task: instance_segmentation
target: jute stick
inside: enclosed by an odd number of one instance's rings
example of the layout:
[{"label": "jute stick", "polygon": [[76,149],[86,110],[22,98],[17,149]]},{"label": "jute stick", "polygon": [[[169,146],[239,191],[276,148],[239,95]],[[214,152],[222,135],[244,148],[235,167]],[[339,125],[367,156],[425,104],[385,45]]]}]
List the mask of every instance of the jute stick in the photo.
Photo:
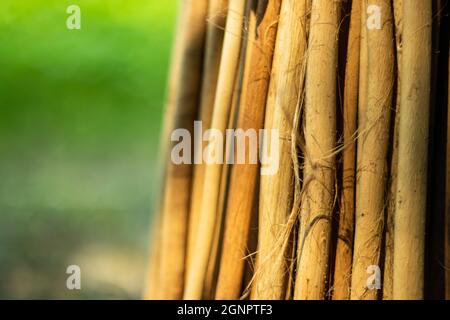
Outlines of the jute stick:
[{"label": "jute stick", "polygon": [[[286,299],[286,287],[291,261],[289,246],[291,240],[292,230],[296,222],[298,208],[293,208],[294,194],[294,166],[293,157],[297,157],[297,153],[291,154],[297,142],[292,136],[297,137],[293,124],[296,109],[303,97],[303,91],[306,62],[307,36],[307,13],[310,8],[308,0],[284,0],[282,4],[279,23],[268,98],[266,107],[265,124],[265,129],[269,133],[264,142],[264,149],[277,148],[278,160],[278,171],[271,175],[262,175],[260,188],[259,219],[258,263],[254,280],[253,299]],[[271,145],[270,130],[278,130],[279,138],[275,145]]]},{"label": "jute stick", "polygon": [[361,1],[353,1],[352,4],[350,26],[348,40],[344,90],[343,123],[344,146],[343,155],[343,176],[342,178],[343,188],[341,196],[341,204],[337,245],[336,250],[333,291],[332,298],[336,300],[345,300],[350,298],[351,271],[353,250],[354,218],[355,184],[356,156],[356,147],[355,136],[357,128],[357,120],[360,52],[361,16]]},{"label": "jute stick", "polygon": [[[224,217],[224,225],[222,243],[222,248],[215,297],[217,299],[238,299],[242,296],[243,278],[243,273],[236,273],[234,269],[228,269],[235,264],[236,259],[240,259],[240,257],[234,257],[229,253],[234,251],[235,242],[233,235],[236,231],[235,229],[230,229],[230,225],[235,222],[232,220],[235,215],[227,210],[228,195],[230,188],[230,179],[232,167],[227,168],[227,185],[228,188],[226,198],[223,199]],[[256,6],[257,0],[247,1],[245,12],[245,19],[238,70],[236,77],[235,87],[233,97],[233,105],[229,120],[228,129],[236,128],[237,124],[237,117],[239,113],[240,103],[241,97],[244,91],[243,83],[246,59],[246,55],[248,39],[248,30],[254,27],[256,21],[255,12],[251,9]],[[232,144],[228,148],[235,148]]]},{"label": "jute stick", "polygon": [[[252,145],[245,144],[245,150],[236,150],[245,155],[245,164],[234,164],[232,169],[227,206],[227,218],[225,224],[224,244],[220,274],[221,282],[216,293],[216,297],[229,299],[238,298],[241,290],[237,284],[242,281],[244,271],[247,242],[254,203],[257,194],[256,189],[259,165],[249,163]],[[254,13],[255,7],[252,8],[247,45],[246,60],[243,84],[243,88],[237,122],[237,128],[244,131],[248,129],[257,130],[263,126],[264,112],[276,33],[280,4],[280,0],[260,1]],[[236,277],[232,284],[224,284],[222,276],[225,272],[231,272],[231,276]]]},{"label": "jute stick", "polygon": [[294,297],[296,299],[324,299],[327,289],[327,284],[331,230],[331,218],[333,210],[335,177],[336,116],[337,58],[337,40],[340,2],[335,1],[317,0],[312,3],[311,19],[306,77],[306,92],[304,117],[305,155],[303,190],[301,209],[301,227],[298,243],[298,265]]},{"label": "jute stick", "polygon": [[432,9],[431,2],[416,0],[403,1],[403,36],[401,106],[401,112],[399,130],[399,145],[396,207],[394,229],[394,248],[393,299],[424,299],[424,267],[427,173],[430,96],[431,72],[431,43]]},{"label": "jute stick", "polygon": [[[166,175],[163,203],[161,246],[160,283],[160,299],[180,299],[182,296],[184,281],[187,224],[189,208],[191,177],[191,166],[187,164],[176,165],[168,158],[168,163]],[[198,99],[197,99],[201,81],[201,71],[206,22],[207,0],[184,0],[181,9],[183,16],[180,27],[181,33],[180,47],[180,66],[175,68],[178,72],[175,81],[177,90],[174,100],[174,119],[170,128],[184,128],[192,131],[193,122],[197,112]]]},{"label": "jute stick", "polygon": [[395,28],[396,47],[397,75],[397,89],[395,113],[393,132],[393,142],[390,169],[390,173],[388,195],[388,203],[386,216],[384,256],[385,256],[383,278],[383,300],[393,300],[393,263],[394,241],[394,221],[396,200],[398,157],[398,137],[400,113],[401,87],[401,72],[402,32],[402,4],[403,0],[393,0]]},{"label": "jute stick", "polygon": [[[184,294],[185,299],[202,299],[203,288],[213,241],[217,212],[223,157],[221,159],[216,159],[215,163],[206,165],[200,216],[199,225],[190,267],[187,274],[186,288]],[[238,0],[230,0],[226,26],[224,43],[219,73],[218,88],[215,99],[213,115],[211,127],[223,134],[226,128],[230,111],[232,99],[235,77],[239,59],[240,45],[240,39],[242,31],[245,2]],[[209,141],[208,150],[216,150],[216,147],[223,148],[223,141],[218,141],[214,139]]]},{"label": "jute stick", "polygon": [[[211,125],[214,102],[221,56],[228,3],[228,0],[209,0],[208,6],[207,27],[202,85],[200,103],[200,107],[199,120],[201,121],[203,131],[208,130]],[[200,211],[203,188],[205,165],[201,160],[199,164],[195,164],[193,177],[189,224],[187,258],[187,266],[190,266],[190,258],[194,249]],[[197,155],[197,160],[202,159],[202,136],[196,136],[197,140],[196,146],[199,147],[194,151]]]},{"label": "jute stick", "polygon": [[367,4],[380,9],[379,24],[376,18],[371,28],[366,30],[367,38],[367,90],[366,105],[363,116],[363,125],[358,144],[358,153],[360,152],[361,171],[357,184],[356,216],[351,291],[351,299],[377,299],[378,293],[377,286],[369,288],[367,283],[370,275],[368,272],[377,272],[380,265],[380,257],[385,204],[386,173],[387,169],[386,162],[389,141],[390,119],[392,105],[394,78],[394,47],[392,9],[390,0],[369,0]]}]

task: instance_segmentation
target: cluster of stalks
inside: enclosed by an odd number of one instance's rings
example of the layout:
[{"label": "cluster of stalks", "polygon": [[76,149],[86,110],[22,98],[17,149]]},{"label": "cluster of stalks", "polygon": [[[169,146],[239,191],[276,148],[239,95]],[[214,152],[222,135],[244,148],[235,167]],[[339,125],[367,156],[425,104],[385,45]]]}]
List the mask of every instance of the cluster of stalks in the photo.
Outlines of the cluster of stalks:
[{"label": "cluster of stalks", "polygon": [[[180,0],[180,4],[161,147],[161,193],[157,201],[145,295],[146,299],[336,299],[450,299],[450,162],[449,63],[449,4],[445,0]],[[276,144],[262,135],[257,137],[261,150],[277,148],[278,171],[271,175],[260,174],[264,162],[175,164],[170,157],[171,150],[178,142],[171,139],[173,129],[187,129],[196,140],[193,145],[202,145],[202,138],[194,133],[194,121],[201,121],[203,130],[214,129],[224,133],[228,129],[278,130],[279,140]],[[218,143],[227,157],[237,147],[228,141],[209,140],[208,149],[214,150]],[[204,156],[204,148],[193,148],[192,162]],[[252,156],[245,150],[246,160]]]}]

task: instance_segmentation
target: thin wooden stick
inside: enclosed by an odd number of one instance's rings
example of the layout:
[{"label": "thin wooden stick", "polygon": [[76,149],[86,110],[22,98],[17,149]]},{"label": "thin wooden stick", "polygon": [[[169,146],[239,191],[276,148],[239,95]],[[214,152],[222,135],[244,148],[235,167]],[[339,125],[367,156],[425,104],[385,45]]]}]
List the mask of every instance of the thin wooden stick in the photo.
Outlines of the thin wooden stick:
[{"label": "thin wooden stick", "polygon": [[[213,109],[221,56],[228,3],[228,0],[209,0],[207,26],[206,44],[203,71],[202,87],[201,91],[199,120],[201,121],[203,131],[208,130],[211,125]],[[190,266],[190,258],[194,249],[200,211],[204,180],[205,164],[200,160],[201,164],[195,164],[194,168],[189,224],[187,258],[187,266]],[[196,149],[197,159],[202,159],[203,154],[202,143],[202,139],[201,135],[197,135]]]},{"label": "thin wooden stick", "polygon": [[361,1],[353,1],[352,4],[350,26],[348,40],[344,92],[343,121],[344,148],[343,155],[343,185],[337,245],[336,250],[334,277],[334,282],[332,298],[336,300],[347,300],[350,296],[351,274],[353,247],[354,221],[355,182],[356,158],[356,147],[355,136],[357,128],[358,88],[360,52],[361,14]]},{"label": "thin wooden stick", "polygon": [[[249,29],[243,87],[237,123],[237,128],[246,131],[247,129],[258,130],[263,126],[264,112],[273,54],[280,4],[280,0],[271,0],[267,1],[259,1],[257,8],[252,7]],[[218,289],[216,293],[216,298],[228,299],[239,298],[244,270],[248,236],[256,193],[258,165],[246,163],[248,164],[234,164],[231,173],[229,194],[228,196],[224,238],[224,244]],[[226,272],[236,279],[230,283],[226,283],[222,280]],[[250,150],[238,150],[245,153],[246,161]],[[250,145],[246,144],[249,149]]]},{"label": "thin wooden stick", "polygon": [[360,152],[361,172],[357,182],[356,215],[353,264],[352,272],[351,299],[377,299],[378,291],[376,287],[368,289],[367,283],[370,275],[366,272],[376,272],[380,265],[380,256],[383,231],[384,210],[386,201],[385,194],[387,170],[386,162],[389,140],[389,129],[393,94],[394,76],[394,47],[392,9],[391,0],[369,0],[368,4],[380,9],[380,24],[375,23],[374,27],[366,30],[367,40],[367,94],[364,108],[362,133],[358,142],[358,152]]},{"label": "thin wooden stick", "polygon": [[[218,163],[206,165],[200,216],[198,231],[190,267],[187,274],[186,288],[184,294],[184,299],[202,299],[203,288],[213,241],[217,214],[217,206],[219,198],[219,192],[222,168],[222,164]],[[231,107],[234,84],[239,59],[240,45],[240,38],[242,31],[245,2],[238,0],[230,0],[224,43],[220,67],[217,93],[215,99],[212,123],[211,127],[223,133],[226,128]],[[213,140],[209,142],[211,149],[214,150],[214,146],[218,143],[222,143],[223,149],[223,142]]]},{"label": "thin wooden stick", "polygon": [[402,65],[401,111],[399,131],[399,144],[397,190],[394,230],[394,244],[393,295],[394,299],[424,299],[424,267],[427,173],[431,71],[431,40],[432,10],[431,1],[409,0],[403,2],[403,42]]},{"label": "thin wooden stick", "polygon": [[298,265],[294,297],[296,299],[324,299],[327,289],[327,282],[331,233],[331,218],[333,210],[335,177],[336,116],[337,48],[340,3],[335,1],[317,0],[312,2],[312,7],[306,79],[306,92],[304,122],[305,148],[305,159],[303,189],[301,209],[301,227],[298,243]]},{"label": "thin wooden stick", "polygon": [[394,0],[393,3],[395,27],[396,49],[397,73],[397,89],[395,113],[393,132],[393,140],[390,170],[388,202],[386,217],[384,256],[383,289],[383,300],[393,300],[393,264],[394,242],[394,221],[396,200],[398,157],[398,145],[401,95],[401,67],[402,37],[402,4],[403,0]]},{"label": "thin wooden stick", "polygon": [[[160,282],[160,299],[181,299],[184,283],[185,259],[188,214],[189,208],[191,177],[191,166],[187,164],[176,165],[168,158],[163,203],[161,247]],[[193,122],[197,113],[198,97],[201,81],[201,70],[206,24],[207,0],[184,0],[182,4],[181,12],[183,16],[180,27],[180,66],[174,67],[177,72],[175,82],[177,82],[173,109],[174,119],[170,128],[184,128],[192,131]]]},{"label": "thin wooden stick", "polygon": [[[224,222],[222,244],[222,250],[221,255],[215,295],[215,299],[237,299],[241,297],[242,289],[243,274],[237,273],[233,270],[228,270],[229,262],[234,263],[233,257],[228,252],[232,251],[235,245],[234,239],[230,236],[230,232],[236,232],[228,228],[232,214],[228,212],[227,208],[228,196],[230,189],[230,183],[232,167],[227,170],[228,179],[227,184],[228,192],[223,202],[224,216]],[[245,20],[239,62],[239,68],[236,77],[235,87],[233,97],[233,105],[229,120],[228,129],[234,129],[237,125],[237,117],[239,113],[240,102],[243,92],[243,85],[248,39],[248,30],[252,28],[256,22],[255,12],[251,9],[256,6],[257,0],[248,0],[245,12]],[[232,143],[228,148],[233,148]]]},{"label": "thin wooden stick", "polygon": [[[265,128],[269,132],[263,148],[271,149],[277,147],[278,158],[278,172],[272,175],[262,175],[260,188],[259,219],[258,263],[253,288],[253,299],[286,299],[286,283],[289,276],[289,266],[293,257],[289,257],[292,251],[289,247],[298,209],[293,207],[294,197],[294,169],[293,156],[297,157],[297,153],[292,155],[292,144],[297,145],[297,140],[292,139],[294,127],[293,123],[297,106],[303,98],[304,80],[306,62],[307,36],[307,14],[310,9],[310,0],[284,0],[282,4],[268,98],[266,107]],[[276,145],[271,145],[270,130],[277,130],[280,137]]]}]

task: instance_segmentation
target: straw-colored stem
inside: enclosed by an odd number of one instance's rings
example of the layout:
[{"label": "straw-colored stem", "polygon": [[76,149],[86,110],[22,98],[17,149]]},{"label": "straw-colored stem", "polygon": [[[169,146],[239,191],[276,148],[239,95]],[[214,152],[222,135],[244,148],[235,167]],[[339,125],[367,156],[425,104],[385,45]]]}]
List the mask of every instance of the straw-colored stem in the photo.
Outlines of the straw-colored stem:
[{"label": "straw-colored stem", "polygon": [[[216,293],[217,298],[227,299],[240,298],[245,261],[250,224],[257,193],[256,188],[259,165],[248,163],[251,144],[245,144],[245,150],[236,150],[245,154],[245,164],[234,164],[231,173],[225,225],[224,242],[220,275],[220,285]],[[243,87],[237,121],[237,128],[246,131],[247,129],[256,130],[260,129],[263,125],[264,112],[273,54],[280,4],[280,0],[259,1],[257,8],[251,7],[248,38],[247,43]],[[235,278],[229,284],[224,281],[225,272]]]},{"label": "straw-colored stem", "polygon": [[316,0],[312,4],[306,77],[306,90],[304,120],[304,134],[305,138],[304,159],[304,174],[300,220],[301,224],[298,243],[298,264],[294,298],[303,300],[310,299],[324,299],[327,289],[327,285],[331,231],[331,220],[334,204],[336,128],[336,98],[337,76],[337,45],[339,21],[340,1]]},{"label": "straw-colored stem", "polygon": [[[371,14],[380,17],[379,24],[376,18],[370,29],[366,26],[367,42],[367,67],[360,72],[367,70],[367,91],[361,130],[358,145],[358,154],[360,151],[360,168],[359,177],[357,181],[354,249],[352,273],[351,294],[351,299],[377,299],[379,287],[376,282],[379,277],[381,247],[383,235],[384,213],[386,202],[387,155],[388,150],[394,81],[394,45],[392,8],[390,0],[370,0],[366,2],[375,11]],[[379,273],[372,278],[371,272]],[[368,281],[374,279],[373,283],[368,285]]]},{"label": "straw-colored stem", "polygon": [[427,171],[431,75],[432,7],[431,2],[418,0],[403,1],[403,37],[401,99],[401,112],[399,130],[399,144],[396,207],[394,229],[394,248],[393,295],[394,299],[423,299],[424,295],[425,237],[426,204],[427,192]]},{"label": "straw-colored stem", "polygon": [[[214,236],[215,226],[217,218],[220,185],[223,162],[223,158],[208,164],[205,167],[203,190],[203,194],[200,211],[198,230],[191,262],[186,279],[186,288],[184,294],[184,299],[201,299],[203,293],[206,274]],[[226,26],[224,42],[219,73],[218,84],[218,88],[215,99],[211,127],[223,134],[227,126],[232,102],[233,91],[238,63],[241,44],[240,39],[242,32],[245,3],[240,0],[230,0]],[[211,139],[207,148],[213,150],[224,147],[223,142]]]},{"label": "straw-colored stem", "polygon": [[[292,150],[292,145],[298,142],[291,137],[298,135],[294,133],[294,119],[297,106],[303,101],[303,92],[306,62],[307,36],[307,15],[310,9],[310,0],[284,0],[282,4],[279,23],[271,78],[266,108],[265,123],[265,129],[268,135],[264,142],[264,149],[271,150],[277,147],[278,165],[278,171],[270,175],[261,175],[261,181],[259,199],[259,221],[258,262],[253,287],[253,299],[286,299],[286,281],[289,277],[289,266],[292,260],[290,247],[293,228],[297,217],[298,207],[293,209],[294,195],[294,164]],[[271,130],[277,130],[279,135],[275,145],[271,145]],[[275,165],[275,163],[269,163],[265,165]]]},{"label": "straw-colored stem", "polygon": [[[200,110],[198,119],[201,121],[203,131],[208,130],[211,125],[213,109],[221,56],[228,3],[228,0],[209,0],[208,6],[207,27],[202,85],[200,103]],[[187,256],[186,263],[189,268],[190,262],[190,258],[194,249],[197,232],[200,209],[203,189],[205,165],[204,163],[196,163],[194,167],[191,202],[189,221],[189,227],[187,247]],[[201,159],[203,150],[200,146],[202,145],[202,137],[199,135],[195,137],[197,140],[196,146],[199,147],[193,152],[197,153],[197,159]]]},{"label": "straw-colored stem", "polygon": [[361,20],[361,1],[353,1],[352,6],[350,19],[350,26],[348,39],[344,91],[343,122],[344,149],[343,152],[343,167],[341,203],[338,234],[335,263],[333,292],[332,298],[336,300],[347,300],[350,296],[351,272],[353,249],[354,217],[356,154],[356,140],[357,121],[359,74],[360,48]]},{"label": "straw-colored stem", "polygon": [[[187,226],[190,201],[191,179],[192,170],[189,164],[178,165],[167,159],[168,163],[167,167],[162,210],[162,219],[160,279],[160,299],[181,299],[184,283],[186,241],[187,237]],[[178,71],[172,80],[177,83],[175,87],[173,112],[169,112],[169,116],[173,116],[173,121],[166,120],[172,122],[169,128],[183,128],[192,131],[193,122],[197,113],[198,95],[201,84],[201,77],[202,61],[206,24],[207,0],[184,0],[182,4],[181,12],[182,16],[180,28],[180,60],[176,59],[181,65],[173,68]]]},{"label": "straw-colored stem", "polygon": [[397,89],[394,124],[393,128],[392,151],[390,169],[388,196],[388,201],[386,217],[384,254],[383,291],[383,300],[393,300],[393,263],[394,241],[394,223],[396,196],[398,159],[398,137],[400,113],[401,87],[401,72],[402,32],[402,4],[403,0],[393,0],[395,28],[396,47],[397,75]]}]

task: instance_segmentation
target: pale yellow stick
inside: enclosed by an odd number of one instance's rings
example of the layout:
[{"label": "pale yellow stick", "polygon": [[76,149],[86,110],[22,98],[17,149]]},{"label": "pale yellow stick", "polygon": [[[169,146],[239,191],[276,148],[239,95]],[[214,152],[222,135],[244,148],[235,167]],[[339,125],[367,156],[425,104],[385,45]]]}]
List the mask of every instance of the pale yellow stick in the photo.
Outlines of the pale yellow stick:
[{"label": "pale yellow stick", "polygon": [[[222,48],[228,3],[228,0],[209,0],[207,23],[208,23],[207,29],[206,44],[204,60],[199,119],[201,121],[203,132],[209,129],[211,125],[214,102],[216,90]],[[199,217],[203,189],[205,165],[204,163],[197,163],[194,168],[189,224],[187,258],[187,266],[190,266],[190,258],[194,249]],[[197,160],[201,162],[202,156],[202,136],[196,135],[196,147]]]},{"label": "pale yellow stick", "polygon": [[[220,160],[223,161],[223,157],[213,164],[207,164],[205,168],[205,177],[203,189],[203,193],[198,231],[190,267],[187,274],[186,281],[186,286],[184,294],[184,299],[201,299],[202,297],[204,283],[208,265],[208,261],[211,251],[217,214],[217,207],[222,167]],[[224,135],[227,124],[231,106],[235,77],[239,59],[240,45],[240,38],[242,31],[245,3],[243,0],[230,0],[226,26],[224,43],[218,79],[217,92],[215,99],[212,123],[211,127]],[[212,139],[207,147],[210,150],[214,150],[218,147],[223,149],[223,141],[219,141]]]},{"label": "pale yellow stick", "polygon": [[348,41],[344,91],[343,122],[344,143],[343,158],[343,188],[341,196],[341,205],[336,253],[334,276],[334,282],[332,296],[333,300],[348,300],[350,296],[351,270],[353,250],[354,218],[355,180],[356,158],[356,148],[355,135],[357,128],[357,120],[358,98],[360,51],[361,15],[361,1],[353,1],[352,4]]},{"label": "pale yellow stick", "polygon": [[[351,291],[351,299],[377,299],[378,293],[381,288],[380,256],[383,232],[384,213],[386,202],[386,196],[387,154],[389,141],[390,121],[391,110],[393,106],[394,68],[394,42],[391,0],[368,0],[368,5],[371,9],[367,17],[366,29],[367,39],[367,90],[366,105],[363,116],[363,124],[358,143],[358,150],[361,163],[359,177],[357,183],[355,233]],[[373,282],[367,283],[372,278]]]},{"label": "pale yellow stick", "polygon": [[310,299],[324,299],[327,289],[327,282],[331,233],[331,220],[333,209],[335,177],[336,114],[337,58],[337,47],[340,1],[317,0],[312,2],[312,7],[306,78],[306,92],[304,122],[305,148],[305,159],[303,189],[301,209],[301,228],[298,243],[298,265],[294,298],[303,300]]},{"label": "pale yellow stick", "polygon": [[[292,145],[298,142],[291,139],[296,108],[303,96],[303,90],[306,61],[307,37],[307,13],[310,9],[308,0],[283,0],[281,9],[268,98],[266,106],[265,127],[267,134],[263,148],[270,150],[275,147],[278,159],[265,164],[266,168],[273,166],[273,174],[261,176],[259,212],[258,260],[254,282],[253,299],[284,299],[286,295],[286,288],[291,257],[289,246],[296,216],[293,212],[293,218],[289,219],[293,210],[294,184],[294,165],[291,152]],[[279,135],[275,145],[271,145],[272,139],[270,130],[276,130]]]},{"label": "pale yellow stick", "polygon": [[393,263],[394,241],[394,223],[397,180],[398,156],[398,136],[400,113],[401,74],[401,56],[402,46],[401,42],[402,32],[402,0],[393,0],[394,10],[396,49],[397,63],[397,91],[395,112],[392,153],[390,169],[389,194],[388,200],[385,241],[385,256],[383,278],[383,300],[392,300],[393,296]]}]

